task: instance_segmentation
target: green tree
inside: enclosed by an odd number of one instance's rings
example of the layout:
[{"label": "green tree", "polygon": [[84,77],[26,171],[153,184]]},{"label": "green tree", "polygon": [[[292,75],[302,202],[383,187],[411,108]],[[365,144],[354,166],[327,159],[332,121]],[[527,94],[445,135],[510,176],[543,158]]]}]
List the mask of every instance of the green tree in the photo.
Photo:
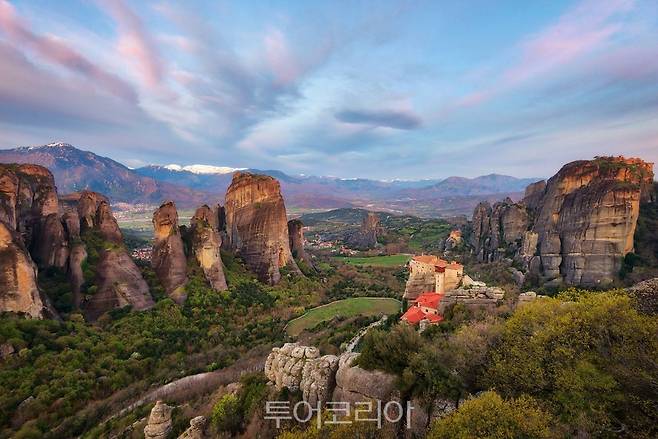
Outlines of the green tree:
[{"label": "green tree", "polygon": [[495,392],[489,391],[466,401],[459,409],[445,417],[435,421],[427,436],[428,439],[538,439],[554,437],[551,431],[551,418],[549,414],[540,408],[536,401],[529,397],[523,396],[515,399],[505,400]]},{"label": "green tree", "polygon": [[421,348],[423,341],[421,337],[415,329],[405,324],[401,324],[394,327],[390,331],[376,330],[372,330],[367,333],[364,339],[361,354],[356,361],[358,365],[366,369],[380,369],[401,376],[404,370],[408,367],[412,354],[416,352]]},{"label": "green tree", "polygon": [[225,394],[213,407],[211,417],[211,424],[220,431],[226,431],[235,434],[239,432],[242,422],[242,417],[240,414],[240,405],[239,398],[233,394]]}]

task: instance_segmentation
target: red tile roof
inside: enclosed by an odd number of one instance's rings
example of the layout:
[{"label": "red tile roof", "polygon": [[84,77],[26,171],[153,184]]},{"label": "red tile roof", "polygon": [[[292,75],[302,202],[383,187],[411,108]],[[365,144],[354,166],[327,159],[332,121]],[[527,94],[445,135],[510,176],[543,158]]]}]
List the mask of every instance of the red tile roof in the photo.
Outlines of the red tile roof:
[{"label": "red tile roof", "polygon": [[413,260],[417,262],[428,264],[436,265],[442,262],[446,263],[448,262],[444,261],[436,256],[432,255],[419,255],[413,257]]},{"label": "red tile roof", "polygon": [[441,300],[444,295],[440,293],[429,292],[425,292],[420,295],[416,298],[416,303],[417,305],[433,309],[438,309],[438,306]]},{"label": "red tile roof", "polygon": [[428,319],[430,323],[438,323],[442,321],[443,321],[443,316],[434,314],[426,314],[426,318]]},{"label": "red tile roof", "polygon": [[425,313],[419,308],[414,306],[408,309],[403,315],[400,319],[404,320],[413,325],[415,325],[425,318]]}]

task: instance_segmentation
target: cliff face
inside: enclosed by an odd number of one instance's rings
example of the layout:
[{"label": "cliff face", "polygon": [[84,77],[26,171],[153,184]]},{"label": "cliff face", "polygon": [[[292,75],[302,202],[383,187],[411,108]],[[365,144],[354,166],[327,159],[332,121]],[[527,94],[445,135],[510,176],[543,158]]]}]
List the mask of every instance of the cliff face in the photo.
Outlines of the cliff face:
[{"label": "cliff face", "polygon": [[9,312],[23,313],[32,318],[43,318],[47,312],[37,285],[37,270],[22,242],[20,236],[5,223],[0,220],[0,284],[2,288],[0,292],[0,311]]},{"label": "cliff face", "polygon": [[374,248],[377,244],[377,239],[379,232],[379,218],[375,212],[368,212],[362,222],[360,229],[355,233],[347,238],[347,244],[351,247],[357,249],[365,250]]},{"label": "cliff face", "polygon": [[42,318],[48,315],[54,315],[54,311],[48,306],[46,296],[41,296],[37,284],[37,269],[33,259],[39,260],[45,266],[63,266],[68,256],[67,244],[63,234],[63,227],[57,216],[58,204],[53,177],[47,169],[33,165],[0,165],[0,284],[3,288],[0,292],[0,311],[20,312],[34,318]]},{"label": "cliff face", "polygon": [[300,219],[293,219],[288,222],[289,245],[293,256],[295,259],[303,261],[309,268],[313,268],[313,264],[309,254],[304,250],[304,240],[303,229],[304,225]]},{"label": "cliff face", "polygon": [[187,280],[186,276],[187,262],[178,222],[178,214],[174,203],[169,201],[162,204],[153,214],[153,222],[155,234],[152,257],[152,267],[170,297],[180,304],[184,302],[186,298],[184,287]]},{"label": "cliff face", "polygon": [[482,202],[476,207],[473,218],[473,233],[471,239],[478,260],[484,262],[490,262],[504,257],[506,249],[521,242],[529,224],[529,213],[524,205],[515,203],[508,197],[503,202],[495,203],[492,208],[487,202]]},{"label": "cliff face", "polygon": [[218,291],[222,291],[228,288],[224,273],[220,250],[222,242],[218,229],[218,214],[208,206],[205,205],[197,209],[191,221],[192,251],[212,288]]},{"label": "cliff face", "polygon": [[241,172],[236,172],[225,196],[225,212],[228,247],[239,253],[251,270],[255,272],[261,281],[276,285],[280,279],[280,267],[288,266],[296,272],[300,272],[290,252],[286,212],[278,181],[272,177]]},{"label": "cliff face", "polygon": [[[109,310],[130,305],[136,310],[146,310],[154,305],[148,286],[124,245],[123,237],[106,198],[102,195],[91,191],[83,191],[75,196],[77,202],[73,199],[63,217],[65,228],[70,234],[71,249],[68,266],[68,275],[74,295],[74,302],[79,303],[86,316],[93,320]],[[83,275],[82,263],[86,260],[88,250],[83,242],[87,233],[96,233],[102,240],[102,247],[94,250],[98,252],[98,260],[95,269],[95,277],[93,281],[96,291],[85,298],[81,297],[81,287],[85,280]],[[78,233],[82,234],[82,239],[78,239]]]},{"label": "cliff face", "polygon": [[633,250],[633,238],[639,213],[640,200],[645,198],[653,180],[653,165],[638,159],[618,157],[606,157],[588,161],[578,161],[567,164],[546,183],[538,182],[528,187],[523,204],[514,204],[508,199],[490,211],[480,205],[474,212],[474,230],[472,242],[479,259],[485,261],[499,259],[505,255],[517,258],[529,271],[547,281],[589,286],[612,282],[619,272],[623,256]]}]

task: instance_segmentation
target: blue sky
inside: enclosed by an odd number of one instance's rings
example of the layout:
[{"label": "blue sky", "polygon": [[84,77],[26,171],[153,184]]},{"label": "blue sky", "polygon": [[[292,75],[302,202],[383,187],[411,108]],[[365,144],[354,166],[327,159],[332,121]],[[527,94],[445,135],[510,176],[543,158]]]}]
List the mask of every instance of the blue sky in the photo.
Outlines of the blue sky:
[{"label": "blue sky", "polygon": [[0,1],[0,148],[41,144],[59,140],[109,156],[130,166],[171,163],[278,169],[292,173],[387,179],[441,178],[451,175],[474,176],[495,172],[525,177],[550,175],[568,161],[602,155],[620,154],[658,161],[658,2],[654,0],[505,1],[243,1],[131,2],[124,0]]}]

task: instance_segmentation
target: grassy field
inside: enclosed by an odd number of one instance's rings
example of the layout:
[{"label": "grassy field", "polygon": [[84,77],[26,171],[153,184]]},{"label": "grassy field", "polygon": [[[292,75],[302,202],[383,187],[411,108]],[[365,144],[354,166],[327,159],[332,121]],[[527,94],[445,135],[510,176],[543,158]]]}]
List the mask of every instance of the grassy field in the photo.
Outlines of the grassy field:
[{"label": "grassy field", "polygon": [[365,257],[337,257],[336,259],[345,263],[353,265],[368,266],[376,266],[385,267],[404,266],[412,256],[405,254],[395,254],[397,255]]},{"label": "grassy field", "polygon": [[329,304],[320,306],[307,311],[304,315],[289,322],[286,329],[289,335],[296,336],[306,329],[312,328],[321,322],[330,320],[334,317],[338,315],[346,317],[351,317],[360,315],[365,316],[369,316],[383,314],[391,315],[397,313],[401,307],[401,302],[392,298],[379,298],[359,297],[335,301]]}]

